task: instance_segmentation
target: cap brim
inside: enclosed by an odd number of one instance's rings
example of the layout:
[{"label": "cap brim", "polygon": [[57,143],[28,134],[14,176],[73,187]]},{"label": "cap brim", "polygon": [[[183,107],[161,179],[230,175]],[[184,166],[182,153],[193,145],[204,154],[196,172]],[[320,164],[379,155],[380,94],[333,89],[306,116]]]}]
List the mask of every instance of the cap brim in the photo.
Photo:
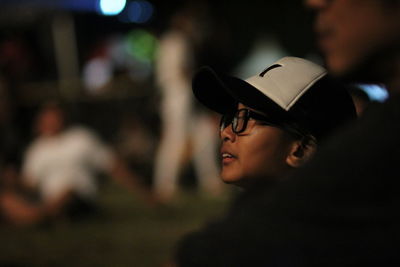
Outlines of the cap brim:
[{"label": "cap brim", "polygon": [[194,94],[198,101],[210,109],[221,114],[225,114],[229,110],[236,108],[238,102],[235,98],[230,92],[229,87],[236,82],[232,81],[236,78],[219,73],[218,74],[212,69],[208,67],[202,67],[194,76],[192,82],[192,89]]},{"label": "cap brim", "polygon": [[283,112],[283,109],[281,108],[264,94],[254,87],[245,81],[222,73],[218,73],[209,67],[202,67],[194,76],[192,82],[192,89],[195,96],[201,103],[212,110],[221,114],[224,114],[229,111],[237,108],[237,104],[241,103],[251,108],[262,111],[268,112],[279,113]]}]

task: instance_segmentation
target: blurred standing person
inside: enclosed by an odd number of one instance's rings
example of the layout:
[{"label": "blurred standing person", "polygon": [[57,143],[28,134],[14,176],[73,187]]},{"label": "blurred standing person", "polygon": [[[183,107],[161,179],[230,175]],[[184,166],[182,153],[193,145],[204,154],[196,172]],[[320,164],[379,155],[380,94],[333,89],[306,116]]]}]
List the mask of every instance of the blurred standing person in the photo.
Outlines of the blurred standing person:
[{"label": "blurred standing person", "polygon": [[215,155],[218,139],[213,118],[203,111],[195,112],[193,99],[191,93],[191,78],[197,63],[196,55],[207,31],[206,24],[207,20],[202,17],[206,12],[205,6],[190,2],[172,16],[169,27],[161,37],[156,64],[156,78],[162,96],[160,113],[162,126],[161,131],[161,139],[156,154],[153,182],[154,191],[161,200],[168,202],[173,198],[177,190],[181,171],[183,167],[185,152],[188,142],[191,141],[193,146],[193,155],[195,168],[200,188],[209,193],[217,194],[221,189],[221,183],[218,178],[218,167]]}]

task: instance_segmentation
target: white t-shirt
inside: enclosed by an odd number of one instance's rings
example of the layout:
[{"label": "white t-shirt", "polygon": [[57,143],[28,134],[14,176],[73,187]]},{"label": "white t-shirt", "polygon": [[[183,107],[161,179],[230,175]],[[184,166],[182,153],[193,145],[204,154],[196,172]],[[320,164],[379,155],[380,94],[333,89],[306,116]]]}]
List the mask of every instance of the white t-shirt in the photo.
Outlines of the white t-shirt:
[{"label": "white t-shirt", "polygon": [[93,198],[97,192],[97,184],[95,174],[100,171],[106,171],[110,169],[113,159],[110,149],[101,142],[98,137],[88,130],[81,127],[75,127],[66,130],[54,137],[40,137],[31,144],[26,152],[23,170],[25,181],[29,184],[36,187],[44,200],[50,200],[59,196],[67,190],[72,190],[83,198]]}]

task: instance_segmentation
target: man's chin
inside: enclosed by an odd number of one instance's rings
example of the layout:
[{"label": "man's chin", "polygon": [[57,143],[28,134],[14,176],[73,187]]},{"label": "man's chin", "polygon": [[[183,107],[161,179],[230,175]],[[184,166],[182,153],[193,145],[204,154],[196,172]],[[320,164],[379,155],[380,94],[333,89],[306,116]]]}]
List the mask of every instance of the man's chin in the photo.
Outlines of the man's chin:
[{"label": "man's chin", "polygon": [[240,177],[224,176],[220,177],[225,184],[233,185],[238,187],[245,188],[248,186],[248,182],[247,179],[239,178]]},{"label": "man's chin", "polygon": [[382,70],[384,69],[382,66],[379,70],[377,67],[383,65],[373,59],[376,57],[369,57],[351,61],[349,60],[343,60],[327,59],[325,64],[330,74],[344,82],[349,83],[354,83],[377,84],[384,83],[386,73]]},{"label": "man's chin", "polygon": [[224,183],[229,184],[235,184],[239,178],[236,177],[231,175],[222,174],[221,177],[221,179]]}]

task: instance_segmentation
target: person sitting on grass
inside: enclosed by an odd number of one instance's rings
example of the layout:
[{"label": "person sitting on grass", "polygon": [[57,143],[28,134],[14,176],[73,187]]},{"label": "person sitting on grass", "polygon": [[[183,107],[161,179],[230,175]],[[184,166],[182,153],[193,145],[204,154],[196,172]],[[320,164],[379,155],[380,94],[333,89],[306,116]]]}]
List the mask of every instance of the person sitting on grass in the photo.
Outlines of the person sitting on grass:
[{"label": "person sitting on grass", "polygon": [[20,189],[9,188],[0,194],[0,209],[6,222],[16,225],[29,225],[62,219],[74,220],[84,218],[98,210],[97,199],[99,188],[98,174],[103,173],[108,175],[134,194],[138,194],[147,204],[153,205],[157,202],[150,190],[143,185],[137,175],[129,169],[119,156],[94,133],[86,127],[67,125],[66,118],[66,112],[60,103],[50,101],[42,105],[37,115],[34,125],[37,136],[27,148],[22,166],[22,174],[20,180]]}]

